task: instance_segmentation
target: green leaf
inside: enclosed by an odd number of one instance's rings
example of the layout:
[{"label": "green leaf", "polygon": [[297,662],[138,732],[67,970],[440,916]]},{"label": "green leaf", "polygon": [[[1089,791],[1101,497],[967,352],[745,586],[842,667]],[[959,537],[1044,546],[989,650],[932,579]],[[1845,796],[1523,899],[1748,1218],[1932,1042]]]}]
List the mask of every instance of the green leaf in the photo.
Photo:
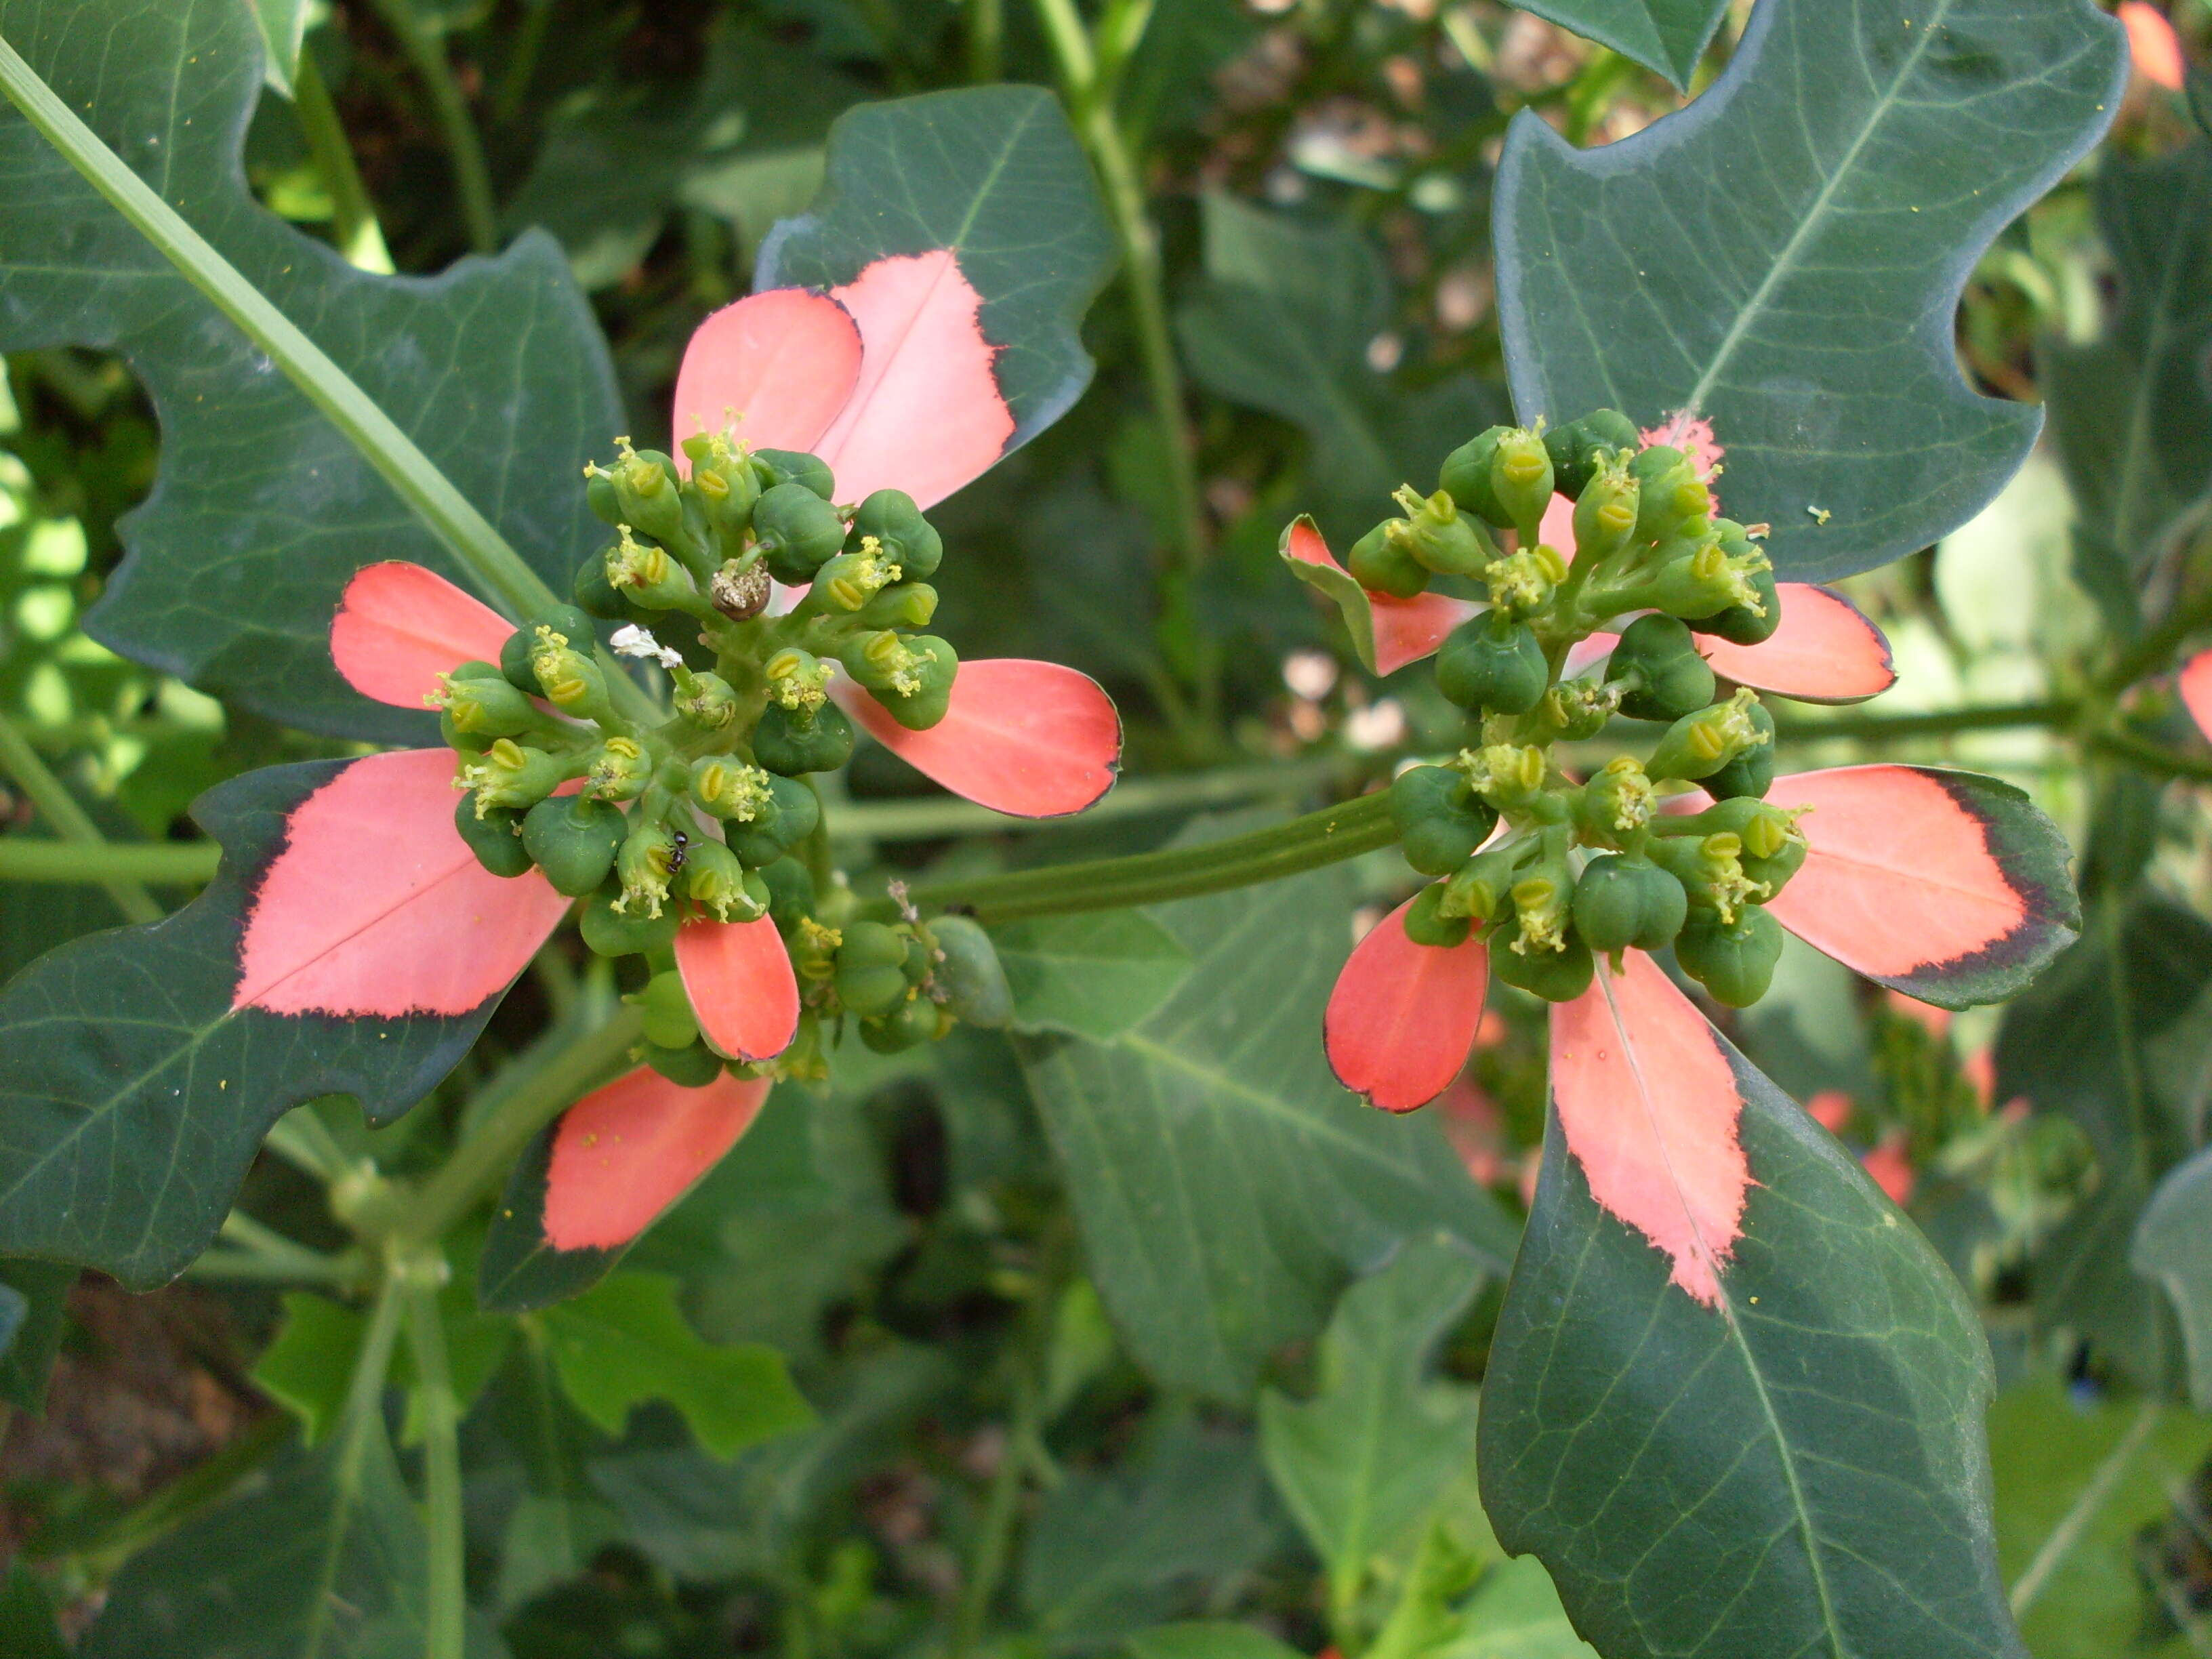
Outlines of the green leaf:
[{"label": "green leaf", "polygon": [[1443,457],[1502,413],[1490,388],[1464,376],[1425,393],[1402,393],[1370,364],[1370,346],[1389,325],[1393,306],[1390,283],[1367,238],[1347,223],[1297,219],[1215,191],[1202,200],[1206,281],[1178,310],[1176,327],[1194,380],[1224,398],[1265,410],[1302,428],[1310,441],[1309,471],[1328,532],[1346,543],[1391,511],[1389,493],[1405,481],[1431,489]]},{"label": "green leaf", "polygon": [[1134,1659],[1304,1659],[1298,1650],[1251,1626],[1224,1622],[1194,1622],[1159,1626],[1129,1637],[1124,1645]]},{"label": "green leaf", "polygon": [[1725,1048],[1741,1101],[1738,1130],[1750,1177],[1738,1237],[1709,1307],[1670,1281],[1670,1257],[1600,1208],[1553,1114],[1547,1128],[1542,1174],[1485,1375],[1480,1454],[1483,1503],[1505,1549],[1542,1558],[1581,1633],[1608,1659],[1765,1659],[1782,1654],[1913,1656],[1913,1659],[2024,1659],[1996,1578],[1980,1417],[1991,1390],[1990,1355],[1973,1309],[1941,1260],[1839,1146],[1731,1049]]},{"label": "green leaf", "polygon": [[265,52],[264,75],[269,85],[288,99],[293,95],[293,86],[311,9],[311,0],[251,0],[259,25]]},{"label": "green leaf", "polygon": [[874,259],[947,247],[957,252],[961,272],[983,298],[979,320],[987,339],[1000,348],[993,368],[1017,425],[1006,447],[1017,448],[1066,411],[1088,385],[1093,367],[1078,333],[1083,313],[1112,274],[1116,255],[1093,174],[1055,96],[1036,88],[1002,85],[960,89],[863,106],[848,112],[831,129],[824,189],[808,214],[779,224],[763,244],[755,273],[755,289],[798,284],[829,288],[851,281]]},{"label": "green leaf", "polygon": [[1462,1609],[1462,1632],[1459,1639],[1443,1650],[1439,1659],[1597,1659],[1596,1652],[1578,1638],[1559,1601],[1559,1592],[1540,1561],[1525,1557],[1494,1564],[1486,1571]]},{"label": "green leaf", "polygon": [[1193,972],[1174,997],[1146,1021],[1107,1043],[1036,1036],[1016,1040],[1078,1217],[1092,1276],[1136,1357],[1161,1381],[1235,1401],[1249,1399],[1261,1368],[1280,1345],[1314,1335],[1346,1279],[1407,1240],[1447,1231],[1466,1243],[1483,1265],[1501,1271],[1515,1249],[1516,1225],[1468,1176],[1431,1114],[1393,1118],[1361,1105],[1330,1074],[1321,1048],[1321,1013],[1349,947],[1353,884],[1341,866],[1253,889],[1161,907],[1156,915],[1193,954]]},{"label": "green leaf", "polygon": [[1156,1424],[1145,1444],[1111,1473],[1073,1472],[1045,1498],[1028,1533],[1019,1591],[1036,1636],[1055,1651],[1107,1645],[1177,1612],[1194,1589],[1254,1565],[1273,1546],[1277,1528],[1265,1509],[1265,1487],[1249,1436],[1205,1429],[1181,1419]]},{"label": "green leaf", "polygon": [[48,953],[0,991],[0,1250],[94,1265],[142,1291],[172,1278],[210,1242],[270,1125],[301,1101],[340,1091],[356,1096],[371,1122],[390,1121],[428,1091],[471,1045],[499,997],[465,1015],[357,1018],[233,1007],[243,920],[256,880],[283,846],[287,814],[349,763],[318,762],[266,769],[222,784],[194,805],[198,822],[224,846],[217,878],[191,906],[158,923],[89,935]]},{"label": "green leaf", "polygon": [[1762,0],[1726,72],[1689,107],[1616,144],[1577,153],[1533,112],[1515,118],[1498,174],[1494,213],[1504,342],[1518,415],[1559,422],[1610,405],[1650,428],[1683,410],[1710,420],[1728,458],[1719,493],[1732,517],[1773,525],[1768,550],[1785,579],[1823,581],[1887,562],[1931,543],[1985,506],[2021,464],[2039,430],[2034,409],[1980,398],[1962,383],[1953,348],[1952,313],[1977,257],[1996,234],[2086,150],[2117,111],[2127,68],[2124,31],[2082,0]]},{"label": "green leaf", "polygon": [[1320,1342],[1320,1383],[1312,1399],[1301,1404],[1271,1389],[1261,1396],[1259,1416],[1261,1450],[1274,1486],[1327,1569],[1335,1606],[1351,1607],[1375,1556],[1403,1542],[1474,1456],[1476,1391],[1429,1376],[1433,1349],[1464,1310],[1481,1277],[1465,1246],[1445,1238],[1407,1243],[1389,1266],[1346,1291]]},{"label": "green leaf", "polygon": [[42,1412],[47,1383],[66,1322],[66,1295],[78,1277],[76,1267],[49,1262],[25,1260],[0,1260],[0,1401],[34,1413]]},{"label": "green leaf", "polygon": [[0,1583],[0,1650],[16,1659],[69,1659],[69,1650],[62,1637],[53,1607],[42,1581],[19,1554],[11,1560]]},{"label": "green leaf", "polygon": [[345,1406],[349,1383],[368,1323],[360,1311],[317,1294],[289,1291],[280,1298],[283,1319],[276,1334],[250,1372],[255,1385],[301,1419],[302,1443],[313,1447],[337,1423]]},{"label": "green leaf", "polygon": [[2212,1152],[2202,1151],[2165,1174],[2145,1206],[2133,1238],[2130,1260],[2136,1272],[2163,1286],[2182,1327],[2191,1399],[2201,1409],[2212,1408]]},{"label": "green leaf", "polygon": [[2007,1389],[1995,1402],[1989,1417],[1999,1559],[2013,1608],[2037,1659],[2104,1659],[2125,1650],[2142,1623],[2147,1599],[2136,1564],[2137,1535],[2171,1513],[2173,1493],[2190,1484],[2212,1443],[2212,1421],[2156,1402],[2110,1400],[2094,1405],[2075,1401],[2055,1380],[2037,1380]]},{"label": "green leaf", "polygon": [[[369,702],[343,685],[327,658],[328,623],[344,583],[362,564],[413,559],[469,585],[459,567],[345,437],[11,108],[0,112],[0,350],[71,344],[122,353],[150,394],[163,432],[161,468],[152,498],[121,524],[129,556],[87,623],[101,642],[292,725],[341,735],[397,741],[428,739],[429,717]],[[0,32],[111,147],[387,412],[548,583],[565,594],[576,558],[602,534],[574,485],[580,465],[626,425],[602,338],[551,240],[526,235],[495,260],[468,260],[434,280],[374,276],[263,210],[246,192],[240,146],[260,82],[259,21],[241,0],[0,0]]]},{"label": "green leaf", "polygon": [[2075,501],[2076,574],[2120,623],[2133,620],[2136,583],[2170,554],[2176,532],[2212,486],[2212,394],[2203,367],[2212,343],[2212,143],[2201,139],[2168,155],[2142,162],[2116,153],[2100,163],[2095,189],[2098,222],[2118,275],[2121,301],[2100,340],[2085,345],[2047,340],[2039,351],[2039,382],[2045,390],[2052,431]]},{"label": "green leaf", "polygon": [[2212,925],[2160,899],[2115,897],[2093,902],[2081,939],[2007,1010],[1996,1047],[1996,1100],[2026,1097],[2039,1113],[2063,1114],[2081,1127],[2096,1158],[2096,1177],[2066,1219],[2041,1242],[2030,1264],[2037,1321],[2044,1328],[2063,1328],[2093,1344],[2141,1386],[2163,1391],[2178,1377],[2181,1359],[2172,1314],[2160,1291],[2133,1271],[2129,1255],[2139,1220],[2160,1179],[2190,1148],[2187,1117],[2208,1031],[2196,1012],[2212,975]]},{"label": "green leaf", "polygon": [[1147,1018],[1179,988],[1190,972],[1191,955],[1174,935],[1141,910],[1103,911],[1013,921],[993,929],[992,937],[1015,998],[1015,1029],[1026,1031],[1053,1031],[1109,1042]]},{"label": "green leaf", "polygon": [[1728,0],[1510,0],[1513,4],[1613,49],[1670,80],[1677,88],[1684,88],[1728,8]]},{"label": "green leaf", "polygon": [[763,1345],[710,1346],[686,1324],[677,1301],[677,1280],[663,1275],[625,1273],[612,1276],[579,1297],[538,1315],[563,1389],[577,1408],[604,1431],[617,1437],[624,1431],[632,1407],[652,1400],[667,1401],[684,1414],[699,1443],[712,1456],[726,1459],[750,1444],[812,1425],[815,1414],[791,1382],[782,1356]]}]

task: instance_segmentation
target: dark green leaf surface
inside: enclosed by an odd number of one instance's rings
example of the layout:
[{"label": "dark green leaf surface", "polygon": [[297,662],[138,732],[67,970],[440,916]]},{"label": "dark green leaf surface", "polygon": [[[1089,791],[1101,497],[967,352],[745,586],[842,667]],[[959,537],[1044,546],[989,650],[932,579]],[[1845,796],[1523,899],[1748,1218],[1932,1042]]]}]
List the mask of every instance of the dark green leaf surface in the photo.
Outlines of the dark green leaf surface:
[{"label": "dark green leaf surface", "polygon": [[1610,47],[1683,88],[1728,8],[1727,0],[1511,0],[1518,7]]},{"label": "dark green leaf surface", "polygon": [[1762,0],[1728,70],[1691,107],[1605,149],[1577,153],[1533,112],[1516,118],[1500,168],[1495,212],[1501,319],[1517,413],[1558,422],[1611,405],[1650,428],[1683,410],[1710,419],[1728,457],[1719,494],[1732,518],[1772,524],[1769,551],[1786,580],[1825,580],[1901,557],[1967,520],[2012,477],[2037,434],[2036,410],[1980,398],[1963,385],[1954,360],[1952,313],[1976,258],[2002,228],[2087,149],[2116,111],[2127,64],[2123,31],[2080,0]]},{"label": "dark green leaf surface", "polygon": [[477,1297],[484,1309],[512,1313],[536,1310],[578,1294],[602,1280],[627,1252],[627,1248],[557,1250],[545,1237],[543,1219],[547,1174],[558,1121],[536,1135],[512,1167],[495,1212],[478,1267]]},{"label": "dark green leaf surface", "polygon": [[1178,989],[1190,971],[1191,954],[1174,935],[1140,910],[1118,910],[1018,921],[995,928],[991,935],[1014,996],[1016,1028],[1026,1031],[1054,1031],[1108,1042],[1146,1019]]},{"label": "dark green leaf surface", "polygon": [[2208,386],[2207,350],[2212,350],[2212,143],[2199,140],[2169,155],[2144,162],[2114,155],[2100,166],[2096,188],[2097,220],[2118,276],[2121,300],[2101,338],[2090,344],[2046,342],[2039,357],[2052,430],[2075,500],[2077,570],[2086,586],[2122,618],[2133,617],[2136,582],[2167,552],[2178,522],[2212,485],[2212,386]]},{"label": "dark green leaf surface", "polygon": [[2212,1421],[2158,1402],[2131,1400],[2076,1401],[2055,1380],[2039,1379],[2006,1389],[1990,1410],[1989,1423],[1999,1559],[2015,1614],[2037,1659],[2111,1659],[2142,1620],[2147,1597],[2136,1565],[2137,1534],[2171,1513],[2173,1494],[2185,1486],[2212,1443]]},{"label": "dark green leaf surface", "polygon": [[59,1348],[66,1319],[65,1297],[78,1276],[76,1267],[28,1260],[0,1260],[0,1401],[34,1413],[42,1410],[49,1375]]},{"label": "dark green leaf surface", "polygon": [[[296,726],[350,736],[395,739],[426,735],[428,718],[365,701],[343,685],[327,660],[327,627],[344,582],[363,563],[415,559],[468,586],[468,580],[340,434],[10,108],[0,113],[0,349],[76,344],[121,352],[152,396],[162,428],[162,464],[153,497],[121,525],[129,556],[88,623],[103,643]],[[550,240],[526,236],[495,261],[470,259],[432,280],[368,276],[262,210],[246,191],[239,147],[260,84],[260,27],[240,0],[0,0],[0,32],[117,153],[362,386],[558,592],[566,592],[575,562],[605,532],[585,512],[577,472],[625,424],[599,332]]]},{"label": "dark green leaf surface", "polygon": [[2097,1178],[2070,1215],[2041,1243],[2031,1264],[2038,1321],[2087,1339],[2141,1386],[2163,1389],[2178,1378],[2181,1356],[2171,1312],[2160,1289],[2134,1272],[2129,1256],[2138,1222],[2161,1176],[2190,1150],[2185,1114],[2191,1067],[2164,1062],[2164,1049],[2178,1041],[2202,1055],[2202,1023],[2187,1019],[2212,975],[2212,927],[2194,915],[2158,899],[2100,899],[2090,908],[2083,939],[2008,1009],[1996,1048],[1997,1100],[2025,1096],[2039,1112],[2063,1113],[2081,1128],[2096,1158]]},{"label": "dark green leaf surface", "polygon": [[1091,169],[1054,97],[1037,88],[994,86],[927,94],[852,109],[832,127],[824,191],[808,214],[781,223],[762,245],[754,286],[844,284],[875,259],[949,247],[957,253],[961,272],[981,296],[981,327],[1000,350],[993,368],[1017,425],[1006,448],[1017,448],[1066,411],[1088,384],[1093,366],[1077,333],[1084,313],[1112,273],[1115,254]]},{"label": "dark green leaf surface", "polygon": [[2165,1174],[2144,1207],[2133,1239],[2130,1261],[2137,1272],[2164,1287],[2183,1332],[2190,1395],[2200,1409],[2212,1405],[2212,1152],[2201,1152]]},{"label": "dark green leaf surface", "polygon": [[1981,1415],[1991,1391],[1990,1361],[1973,1309],[1942,1261],[1841,1147],[1730,1048],[1741,1105],[1739,1130],[1753,1184],[1717,1307],[1707,1307],[1669,1283],[1669,1258],[1598,1206],[1553,1115],[1534,1210],[1503,1308],[1485,1382],[1480,1450],[1484,1504],[1506,1548],[1543,1558],[1581,1634],[1609,1659],[1771,1659],[1785,1655],[2025,1659],[1996,1577]]},{"label": "dark green leaf surface", "polygon": [[1348,1604],[1375,1556],[1403,1542],[1473,1457],[1476,1420],[1474,1389],[1431,1376],[1431,1352],[1474,1295],[1482,1275],[1470,1253],[1455,1240],[1410,1241],[1388,1267],[1347,1290],[1321,1340],[1319,1388],[1303,1403],[1270,1389],[1260,1400],[1261,1453],[1275,1487],[1322,1561],[1341,1603]]},{"label": "dark green leaf surface", "polygon": [[1467,1243],[1482,1264],[1499,1270],[1514,1250],[1515,1224],[1468,1177],[1431,1115],[1392,1118],[1362,1106],[1331,1075],[1321,1048],[1321,1012],[1351,943],[1352,882],[1340,867],[1238,892],[1161,907],[1155,914],[1192,953],[1191,977],[1157,1014],[1107,1044],[1035,1036],[1017,1041],[1077,1212],[1094,1279],[1133,1351],[1161,1381],[1238,1401],[1250,1397],[1260,1368],[1279,1346],[1316,1333],[1344,1280],[1407,1240],[1446,1231]]},{"label": "dark green leaf surface", "polygon": [[482,1028],[498,996],[465,1016],[374,1019],[232,1009],[243,915],[255,880],[282,847],[286,814],[347,764],[316,762],[269,769],[222,784],[195,806],[198,821],[226,849],[217,879],[193,904],[157,923],[81,938],[41,958],[0,992],[0,1251],[94,1265],[140,1290],[170,1279],[210,1243],[270,1124],[301,1101],[337,1092],[356,1095],[372,1121],[388,1121],[414,1103],[453,1066]]}]

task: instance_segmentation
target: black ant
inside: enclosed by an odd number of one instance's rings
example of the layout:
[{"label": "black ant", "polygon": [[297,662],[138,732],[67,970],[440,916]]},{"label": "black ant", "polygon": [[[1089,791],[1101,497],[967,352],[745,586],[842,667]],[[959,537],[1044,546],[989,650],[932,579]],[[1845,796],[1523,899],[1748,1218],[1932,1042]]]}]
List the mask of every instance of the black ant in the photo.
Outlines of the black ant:
[{"label": "black ant", "polygon": [[678,829],[672,834],[673,844],[668,860],[668,872],[672,876],[680,872],[684,865],[689,841],[686,832]]}]

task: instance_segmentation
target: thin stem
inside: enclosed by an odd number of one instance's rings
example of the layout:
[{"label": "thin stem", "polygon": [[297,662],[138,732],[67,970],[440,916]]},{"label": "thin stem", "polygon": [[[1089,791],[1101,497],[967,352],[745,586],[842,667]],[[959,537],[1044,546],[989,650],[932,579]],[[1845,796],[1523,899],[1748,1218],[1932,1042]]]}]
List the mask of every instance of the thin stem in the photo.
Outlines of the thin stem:
[{"label": "thin stem", "polygon": [[294,1109],[274,1124],[264,1138],[265,1146],[297,1168],[328,1185],[355,1172],[356,1164],[310,1104]]},{"label": "thin stem", "polygon": [[[556,602],[556,595],[495,529],[359,386],[135,173],[59,99],[9,42],[0,39],[0,89],[97,191],[265,355],[340,431],[441,542],[484,593],[520,618]],[[618,696],[640,719],[659,719],[651,702],[604,648],[599,657]]]},{"label": "thin stem", "polygon": [[441,31],[424,23],[410,0],[375,0],[378,12],[400,43],[430,95],[433,111],[454,173],[464,220],[472,248],[482,254],[495,252],[498,246],[497,211],[484,151],[465,98],[454,77]]},{"label": "thin stem", "polygon": [[502,1175],[535,1133],[618,1065],[641,1035],[641,1014],[633,1006],[589,1000],[570,1021],[556,1027],[490,1083],[468,1111],[479,1127],[402,1207],[399,1225],[405,1237],[419,1242],[435,1240],[459,1219]]},{"label": "thin stem", "polygon": [[2212,781],[2212,759],[2179,753],[2128,732],[2107,731],[2091,734],[2087,740],[2092,749],[2130,762],[2166,777],[2198,781]]},{"label": "thin stem", "polygon": [[535,0],[525,8],[527,14],[511,52],[494,106],[495,120],[502,126],[513,123],[521,112],[540,60],[556,0]]},{"label": "thin stem", "polygon": [[459,1414],[437,1293],[437,1279],[447,1270],[443,1257],[432,1253],[410,1264],[406,1280],[407,1322],[423,1432],[426,1531],[428,1535],[428,1600],[425,1659],[463,1659],[466,1613],[461,1478],[458,1440]]},{"label": "thin stem", "polygon": [[[81,859],[106,845],[105,838],[91,818],[9,720],[0,715],[0,768],[14,777],[59,842],[42,843],[63,857]],[[128,921],[143,924],[159,921],[166,912],[138,879],[110,874],[100,882]],[[42,845],[27,838],[19,843],[10,838],[0,847]]]},{"label": "thin stem", "polygon": [[220,1229],[220,1236],[267,1267],[269,1278],[293,1277],[310,1281],[348,1282],[360,1276],[361,1261],[356,1254],[331,1255],[300,1243],[240,1210],[232,1210]]},{"label": "thin stem", "polygon": [[1119,908],[1194,896],[1287,877],[1389,846],[1398,838],[1385,792],[1351,800],[1268,829],[1198,847],[919,886],[910,896],[923,906],[965,905],[988,921]]},{"label": "thin stem", "polygon": [[1945,735],[1968,731],[2038,726],[2056,729],[2069,725],[2079,711],[2076,704],[2064,701],[2047,701],[1900,714],[1851,714],[1824,718],[1793,718],[1777,721],[1777,738],[1784,742],[1814,742],[1834,739],[1877,739]]},{"label": "thin stem", "polygon": [[[1196,467],[1196,445],[1168,323],[1158,234],[1147,215],[1139,168],[1115,114],[1112,81],[1101,74],[1098,56],[1073,0],[1033,0],[1078,131],[1098,172],[1123,261],[1125,285],[1154,413],[1164,448],[1175,514],[1177,550],[1188,569],[1202,565],[1208,551]],[[1120,45],[1121,54],[1133,46],[1133,40]]]},{"label": "thin stem", "polygon": [[978,1650],[1009,1562],[1031,1442],[1041,1426],[1040,1389],[1026,1367],[1015,1377],[1013,1410],[997,1465],[993,1473],[978,1525],[976,1549],[961,1588],[948,1649],[949,1659],[967,1659]]},{"label": "thin stem", "polygon": [[374,209],[330,94],[312,51],[303,48],[295,78],[294,108],[311,157],[333,203],[332,235],[339,252],[357,268],[389,276],[394,269]]},{"label": "thin stem", "polygon": [[333,1289],[357,1288],[365,1276],[366,1264],[358,1257],[330,1257],[307,1263],[270,1257],[252,1251],[218,1249],[207,1249],[185,1269],[186,1277],[212,1282],[276,1285],[319,1285]]},{"label": "thin stem", "polygon": [[[0,837],[0,881],[55,884],[149,883],[161,885],[199,885],[212,878],[222,853],[216,842],[114,843],[40,840],[20,836]],[[133,917],[137,920],[158,919],[158,906],[153,917]]]},{"label": "thin stem", "polygon": [[1002,72],[1004,16],[1003,0],[964,0],[966,46],[969,78],[974,83],[997,82]]},{"label": "thin stem", "polygon": [[2098,690],[2113,696],[2148,676],[2162,670],[2191,635],[2212,625],[2212,587],[2209,587],[2191,600],[2176,607],[2155,627],[2148,630],[2129,648],[2097,682]]}]

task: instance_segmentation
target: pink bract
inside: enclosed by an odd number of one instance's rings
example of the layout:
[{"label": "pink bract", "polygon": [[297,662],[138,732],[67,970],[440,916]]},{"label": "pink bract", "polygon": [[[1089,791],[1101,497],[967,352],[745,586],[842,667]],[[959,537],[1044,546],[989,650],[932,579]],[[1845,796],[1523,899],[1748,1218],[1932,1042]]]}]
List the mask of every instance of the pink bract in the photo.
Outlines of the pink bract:
[{"label": "pink bract", "polygon": [[513,624],[441,576],[411,562],[392,561],[364,567],[348,583],[331,624],[331,656],[341,676],[361,694],[388,704],[422,710],[427,697],[439,690],[439,676],[468,659],[496,661],[501,647],[514,630]]},{"label": "pink bract", "polygon": [[677,965],[706,1042],[719,1054],[740,1060],[763,1061],[780,1054],[793,1042],[799,1013],[799,991],[786,947],[772,920],[764,917],[747,923],[724,923],[703,919],[688,921],[678,933],[674,948]]},{"label": "pink bract", "polygon": [[[1440,593],[1425,592],[1407,600],[1364,589],[1372,614],[1376,672],[1384,675],[1433,653],[1453,629],[1485,608],[1478,605]],[[1290,530],[1285,547],[1291,556],[1306,563],[1344,570],[1310,520],[1300,519]]]},{"label": "pink bract", "polygon": [[1389,914],[1358,942],[1338,977],[1324,1017],[1325,1045],[1330,1065],[1341,1082],[1379,1108],[1395,1112],[1412,1110],[1442,1095],[1465,1065],[1483,1016],[1488,971],[1487,950],[1476,936],[1448,949],[1413,943],[1403,929],[1410,900]]},{"label": "pink bract", "polygon": [[716,1164],[751,1125],[771,1090],[771,1079],[719,1076],[702,1088],[681,1087],[645,1066],[583,1097],[562,1118],[547,1168],[543,1216],[544,1237],[557,1250],[618,1248],[637,1237]]}]

